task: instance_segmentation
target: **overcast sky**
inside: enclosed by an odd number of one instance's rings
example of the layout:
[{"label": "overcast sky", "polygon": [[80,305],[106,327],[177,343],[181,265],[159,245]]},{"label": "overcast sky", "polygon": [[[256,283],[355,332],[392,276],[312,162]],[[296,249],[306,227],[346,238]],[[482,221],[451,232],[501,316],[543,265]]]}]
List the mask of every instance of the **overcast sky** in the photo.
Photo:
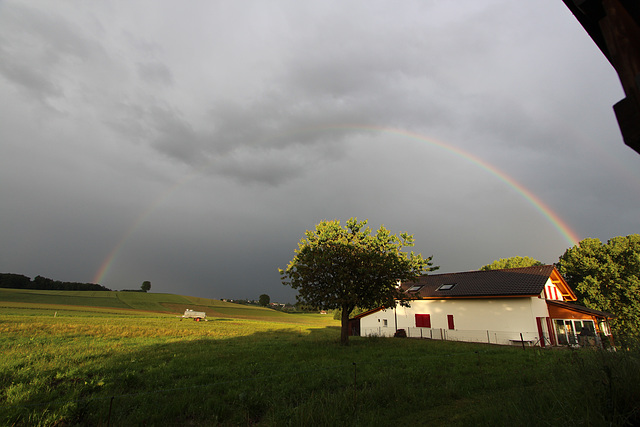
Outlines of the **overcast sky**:
[{"label": "overcast sky", "polygon": [[405,231],[415,236],[415,251],[433,257],[441,272],[474,270],[497,259],[518,255],[553,263],[574,243],[567,235],[606,239],[640,232],[640,156],[623,144],[611,106],[624,97],[617,74],[561,0],[517,1],[296,1],[1,1],[0,7],[0,272],[101,284],[115,290],[137,288],[148,279],[154,291],[214,298],[256,298],[266,292],[273,300],[295,302],[295,291],[281,285],[277,269],[286,266],[305,231],[324,219],[367,219],[374,230],[383,224],[394,233]]}]

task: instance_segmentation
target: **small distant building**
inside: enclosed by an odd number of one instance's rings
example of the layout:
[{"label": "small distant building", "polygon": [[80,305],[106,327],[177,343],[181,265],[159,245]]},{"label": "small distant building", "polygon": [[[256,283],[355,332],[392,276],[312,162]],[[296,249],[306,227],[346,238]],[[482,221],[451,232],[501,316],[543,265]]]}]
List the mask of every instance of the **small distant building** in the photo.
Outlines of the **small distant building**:
[{"label": "small distant building", "polygon": [[489,343],[507,345],[524,344],[544,347],[562,345],[600,345],[602,337],[611,342],[611,336],[608,320],[614,316],[608,313],[590,309],[573,303],[578,298],[553,265],[520,268],[427,275],[400,285],[410,296],[410,306],[382,307],[354,316],[350,321],[350,334],[358,336],[398,336]]}]

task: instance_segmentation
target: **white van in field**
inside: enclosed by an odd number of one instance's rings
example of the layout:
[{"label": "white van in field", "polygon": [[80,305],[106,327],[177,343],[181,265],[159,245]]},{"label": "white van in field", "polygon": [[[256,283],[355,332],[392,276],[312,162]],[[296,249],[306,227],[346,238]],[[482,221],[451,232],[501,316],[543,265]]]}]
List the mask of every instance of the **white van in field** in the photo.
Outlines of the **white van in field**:
[{"label": "white van in field", "polygon": [[205,312],[202,312],[194,311],[190,309],[186,309],[183,315],[181,320],[185,318],[193,318],[195,322],[196,321],[200,321],[202,320],[207,321]]}]

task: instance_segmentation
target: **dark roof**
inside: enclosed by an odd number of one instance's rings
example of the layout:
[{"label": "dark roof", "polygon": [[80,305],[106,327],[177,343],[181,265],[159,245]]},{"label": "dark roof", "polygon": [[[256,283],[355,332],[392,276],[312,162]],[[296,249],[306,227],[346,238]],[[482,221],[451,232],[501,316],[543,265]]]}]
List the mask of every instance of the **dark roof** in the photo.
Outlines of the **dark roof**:
[{"label": "dark roof", "polygon": [[598,317],[609,318],[617,318],[617,316],[611,313],[592,309],[579,305],[561,301],[548,300],[547,303],[559,306],[570,310],[575,311],[591,314]]},{"label": "dark roof", "polygon": [[[408,293],[416,298],[482,297],[487,296],[531,296],[540,294],[552,273],[554,269],[553,265],[538,266],[497,270],[463,272],[457,273],[435,274],[422,276],[412,282],[406,282],[401,285],[402,289],[406,290],[414,286],[422,286],[418,291]],[[448,290],[437,290],[442,286],[442,285],[456,284]]]},{"label": "dark roof", "polygon": [[361,318],[369,315],[381,310],[383,310],[386,308],[382,306],[364,312],[354,316],[349,319],[350,321],[353,320]]}]

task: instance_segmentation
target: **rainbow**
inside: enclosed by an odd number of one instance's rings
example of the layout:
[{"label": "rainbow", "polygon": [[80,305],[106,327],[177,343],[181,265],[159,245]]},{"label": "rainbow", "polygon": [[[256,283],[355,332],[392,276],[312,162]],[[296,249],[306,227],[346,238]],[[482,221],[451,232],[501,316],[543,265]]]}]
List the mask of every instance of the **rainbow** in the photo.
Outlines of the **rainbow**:
[{"label": "rainbow", "polygon": [[[577,245],[580,239],[575,231],[538,197],[517,181],[486,161],[462,149],[430,137],[402,129],[374,126],[352,125],[340,125],[315,128],[309,128],[290,133],[299,135],[332,130],[378,132],[396,135],[419,141],[442,149],[452,154],[463,158],[501,180],[518,193],[532,206],[546,218],[560,233],[571,247]],[[93,279],[93,283],[100,283],[106,275],[110,267],[116,258],[119,251],[141,223],[165,200],[173,193],[195,178],[204,168],[199,168],[161,194],[150,206],[143,211],[126,231],[101,264]]]},{"label": "rainbow", "polygon": [[564,221],[547,205],[538,197],[525,187],[514,179],[486,161],[464,150],[447,143],[420,134],[405,130],[391,128],[372,126],[353,126],[347,125],[332,128],[337,129],[343,129],[366,130],[389,133],[428,143],[467,160],[495,176],[519,193],[558,230],[565,239],[568,244],[572,246],[577,245],[580,239],[577,233]]},{"label": "rainbow", "polygon": [[99,269],[95,274],[92,283],[100,284],[116,257],[119,251],[124,245],[140,224],[142,224],[157,207],[173,193],[196,177],[200,169],[199,169],[190,174],[185,178],[172,185],[169,189],[165,191],[152,202],[136,219],[127,229],[120,239],[100,265]]}]

